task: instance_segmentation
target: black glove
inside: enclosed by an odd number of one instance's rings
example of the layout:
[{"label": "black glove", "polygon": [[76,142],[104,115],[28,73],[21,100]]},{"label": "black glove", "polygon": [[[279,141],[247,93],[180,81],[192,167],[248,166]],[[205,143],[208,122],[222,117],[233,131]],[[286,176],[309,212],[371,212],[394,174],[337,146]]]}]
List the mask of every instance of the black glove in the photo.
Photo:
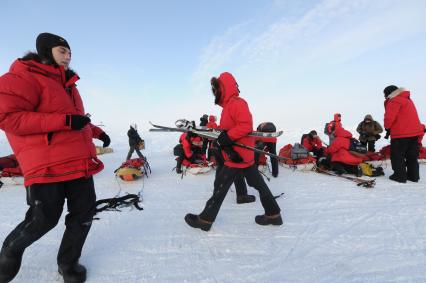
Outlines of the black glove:
[{"label": "black glove", "polygon": [[376,135],[375,136],[376,140],[378,140],[382,137],[380,136],[382,135],[378,134]]},{"label": "black glove", "polygon": [[222,147],[222,148],[226,154],[232,162],[239,163],[243,162],[243,160],[241,156],[230,146],[225,146],[227,147]]},{"label": "black glove", "polygon": [[386,133],[387,134],[383,137],[386,139],[388,139],[390,135],[390,129],[385,129]]},{"label": "black glove", "polygon": [[103,146],[104,148],[109,146],[111,141],[109,136],[104,132],[99,136],[99,140],[103,141]]},{"label": "black glove", "polygon": [[70,126],[72,130],[80,130],[86,126],[87,124],[91,122],[91,120],[89,117],[81,115],[66,115],[66,123],[65,121],[66,126]]},{"label": "black glove", "polygon": [[222,131],[224,132],[221,132],[217,139],[217,143],[218,143],[220,147],[225,148],[223,147],[228,147],[234,144],[233,143],[233,142],[228,135],[226,131]]}]

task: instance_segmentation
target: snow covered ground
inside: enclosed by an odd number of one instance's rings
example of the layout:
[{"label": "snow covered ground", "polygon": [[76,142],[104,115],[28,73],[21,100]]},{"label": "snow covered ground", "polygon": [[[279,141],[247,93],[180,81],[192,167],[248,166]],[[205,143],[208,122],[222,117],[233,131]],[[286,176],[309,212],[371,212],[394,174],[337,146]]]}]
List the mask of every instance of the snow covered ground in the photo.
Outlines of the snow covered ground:
[{"label": "snow covered ground", "polygon": [[[160,133],[143,133],[147,148],[144,152],[151,164],[152,174],[146,179],[131,183],[124,183],[115,179],[113,172],[121,163],[127,154],[127,141],[125,136],[111,138],[115,153],[99,156],[107,167],[95,179],[98,198],[112,197],[121,189],[123,193],[136,193],[143,187],[144,211],[125,209],[121,212],[102,212],[99,220],[94,222],[80,261],[88,267],[88,282],[333,282],[426,282],[426,165],[422,164],[420,168],[421,179],[419,183],[396,184],[387,179],[391,171],[390,167],[385,168],[386,177],[377,178],[375,189],[362,189],[349,181],[311,172],[295,172],[280,167],[280,177],[271,180],[268,184],[275,195],[284,192],[284,196],[278,199],[284,218],[284,225],[280,227],[262,227],[254,223],[254,216],[264,213],[259,202],[239,205],[235,201],[235,191],[231,188],[215,223],[209,233],[188,227],[183,219],[187,212],[200,213],[211,193],[214,173],[196,176],[188,175],[182,178],[170,170],[175,166],[172,149],[178,138],[178,134]],[[14,282],[62,282],[56,270],[56,254],[64,228],[64,216],[59,225],[26,251],[20,272]],[[0,241],[23,219],[26,209],[24,188],[19,186],[5,186],[0,191]],[[0,155],[11,153],[4,137],[0,135]],[[249,192],[258,195],[253,189]]]}]

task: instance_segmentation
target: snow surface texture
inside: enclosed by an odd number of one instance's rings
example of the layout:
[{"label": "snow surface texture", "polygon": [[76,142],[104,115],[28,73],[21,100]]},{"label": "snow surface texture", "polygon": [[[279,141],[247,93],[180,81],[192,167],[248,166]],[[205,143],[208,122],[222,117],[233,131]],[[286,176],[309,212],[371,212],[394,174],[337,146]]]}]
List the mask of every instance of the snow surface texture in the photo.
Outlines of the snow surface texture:
[{"label": "snow surface texture", "polygon": [[[129,184],[115,179],[113,172],[125,158],[128,149],[126,136],[112,138],[113,153],[99,156],[105,164],[105,170],[94,177],[98,198],[113,197],[122,188],[121,194],[136,193],[143,187],[144,211],[124,208],[122,212],[104,212],[99,214],[100,220],[94,221],[80,261],[88,268],[88,282],[326,282],[426,282],[426,188],[425,183],[426,165],[420,165],[421,181],[417,183],[398,184],[387,179],[391,172],[390,165],[385,168],[386,176],[377,178],[375,189],[360,188],[350,181],[311,172],[295,172],[281,167],[279,177],[271,179],[268,184],[274,194],[285,193],[278,201],[282,209],[284,225],[280,227],[263,227],[254,223],[254,216],[264,213],[255,190],[248,190],[257,197],[256,203],[237,205],[235,191],[232,187],[210,232],[206,232],[188,227],[183,218],[187,212],[199,213],[212,192],[214,171],[204,175],[188,175],[182,178],[171,170],[175,165],[172,149],[178,139],[178,133],[141,133],[147,144],[144,152],[151,165],[152,173],[149,177]],[[25,251],[22,267],[14,282],[63,282],[57,272],[56,255],[64,229],[64,213],[59,225]],[[27,209],[23,186],[5,186],[0,191],[0,240],[3,241],[7,234],[22,220]],[[0,135],[0,155],[10,154],[10,148],[4,138]],[[289,138],[284,136],[280,140],[280,148]]]}]

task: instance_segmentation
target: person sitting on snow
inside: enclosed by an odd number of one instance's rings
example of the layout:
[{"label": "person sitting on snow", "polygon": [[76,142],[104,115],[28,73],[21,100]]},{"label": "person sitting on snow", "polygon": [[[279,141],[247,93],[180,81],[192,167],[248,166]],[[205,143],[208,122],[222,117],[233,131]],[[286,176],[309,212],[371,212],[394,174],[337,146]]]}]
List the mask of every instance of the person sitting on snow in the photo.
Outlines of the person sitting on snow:
[{"label": "person sitting on snow", "polygon": [[135,124],[134,126],[130,125],[130,128],[127,133],[129,140],[129,147],[130,147],[126,160],[130,160],[133,153],[135,150],[140,159],[141,158],[144,159],[144,157],[142,153],[140,151],[141,144],[143,143],[143,139],[140,136],[137,131],[137,125]]},{"label": "person sitting on snow", "polygon": [[332,144],[325,150],[325,154],[328,155],[328,160],[330,161],[331,169],[340,175],[341,174],[349,173],[354,174],[359,177],[362,176],[362,169],[358,166],[363,160],[361,157],[349,151],[352,135],[350,132],[342,128],[335,129],[335,138]]},{"label": "person sitting on snow", "polygon": [[175,146],[174,151],[174,155],[177,156],[177,160],[176,173],[180,174],[183,172],[181,167],[183,163],[189,164],[193,164],[202,161],[206,160],[205,154],[202,149],[203,147],[203,139],[191,132],[188,132],[181,135],[179,140],[179,144]]},{"label": "person sitting on snow", "polygon": [[341,119],[341,114],[339,113],[335,113],[334,115],[334,119],[328,123],[324,133],[329,136],[329,145],[331,145],[335,137],[335,131],[340,128],[342,128]]},{"label": "person sitting on snow", "polygon": [[301,145],[305,148],[310,152],[312,152],[315,157],[320,158],[324,156],[324,152],[325,148],[323,147],[322,142],[317,133],[314,129],[307,134],[302,135],[301,141]]},{"label": "person sitting on snow", "polygon": [[[277,154],[276,152],[276,148],[277,138],[275,137],[267,138],[263,137],[257,139],[255,144],[257,148],[266,151],[275,155]],[[274,124],[271,122],[265,122],[260,124],[257,128],[257,131],[264,132],[276,132],[276,128]],[[273,177],[277,177],[279,172],[278,161],[275,157],[270,157],[271,164],[272,170],[272,175]],[[260,157],[260,153],[255,152],[255,160],[256,164],[259,164]]]},{"label": "person sitting on snow", "polygon": [[369,114],[365,116],[363,121],[359,123],[359,124],[356,130],[360,134],[359,139],[361,143],[362,144],[367,147],[369,152],[375,152],[375,142],[381,137],[380,135],[383,131],[382,127],[377,121],[373,120],[372,116]]}]

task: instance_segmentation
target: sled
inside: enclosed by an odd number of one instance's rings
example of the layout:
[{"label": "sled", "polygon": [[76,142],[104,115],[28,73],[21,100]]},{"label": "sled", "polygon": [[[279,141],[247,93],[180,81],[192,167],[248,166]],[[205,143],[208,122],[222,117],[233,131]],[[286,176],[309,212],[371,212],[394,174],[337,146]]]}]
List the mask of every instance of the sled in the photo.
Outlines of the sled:
[{"label": "sled", "polygon": [[101,146],[96,146],[96,154],[99,155],[108,153],[112,153],[113,151],[113,149],[109,147],[105,147],[105,148]]},{"label": "sled", "polygon": [[185,173],[186,172],[190,173],[194,175],[203,174],[210,172],[213,168],[213,162],[206,162],[208,161],[201,163],[195,163],[186,165],[182,165],[182,169]]},{"label": "sled", "polygon": [[283,167],[288,169],[307,172],[308,171],[312,171],[313,169],[316,165],[316,158],[315,158],[309,154],[305,157],[304,158],[292,159],[292,157],[291,159],[293,146],[290,144],[288,144],[284,146],[284,147],[280,149],[279,156],[286,158],[278,161],[280,161],[279,165],[280,164]]},{"label": "sled", "polygon": [[134,181],[141,178],[144,175],[148,176],[148,170],[151,174],[151,170],[149,164],[145,158],[135,158],[126,161],[122,163],[122,165],[114,171],[117,177],[124,181]]}]

